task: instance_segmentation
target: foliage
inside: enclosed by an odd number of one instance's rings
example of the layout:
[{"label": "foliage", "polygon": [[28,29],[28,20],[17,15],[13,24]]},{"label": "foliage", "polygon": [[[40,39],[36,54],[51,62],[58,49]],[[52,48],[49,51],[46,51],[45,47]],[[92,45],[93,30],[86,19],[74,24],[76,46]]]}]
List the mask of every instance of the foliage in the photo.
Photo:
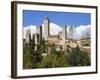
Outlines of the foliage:
[{"label": "foliage", "polygon": [[47,68],[60,67],[68,66],[68,64],[67,64],[65,56],[58,56],[58,54],[54,53],[49,53],[45,56],[47,57],[44,57],[38,65],[38,67],[43,68]]},{"label": "foliage", "polygon": [[[34,36],[33,37],[32,41],[30,37],[30,43],[26,45],[24,43],[24,52],[23,57],[24,55],[23,59],[24,63],[23,61],[23,68],[27,69],[34,68],[46,68],[61,67],[80,66],[86,66],[90,65],[91,61],[90,63],[90,50],[81,50],[78,46],[75,48],[68,47],[65,51],[59,50],[61,51],[57,51],[56,46],[55,44],[50,44],[48,43],[47,45],[44,39],[40,41],[40,43],[36,45],[35,43]],[[37,49],[37,50],[35,49],[36,47]],[[42,55],[46,54],[45,55],[45,56]]]},{"label": "foliage", "polygon": [[23,56],[23,67],[24,69],[29,68],[29,69],[32,68],[32,55],[30,53],[30,49],[27,45],[27,47],[24,47],[23,52],[24,53]]},{"label": "foliage", "polygon": [[90,54],[89,53],[85,51],[81,51],[79,47],[77,46],[76,48],[72,48],[72,49],[69,56],[69,62],[70,66],[85,66],[90,65]]}]

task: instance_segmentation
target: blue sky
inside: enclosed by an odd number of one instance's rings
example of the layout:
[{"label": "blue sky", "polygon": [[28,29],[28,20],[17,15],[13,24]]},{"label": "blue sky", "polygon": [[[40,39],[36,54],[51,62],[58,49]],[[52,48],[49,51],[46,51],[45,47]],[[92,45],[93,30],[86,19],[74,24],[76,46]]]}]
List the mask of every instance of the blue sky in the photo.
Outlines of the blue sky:
[{"label": "blue sky", "polygon": [[68,12],[60,12],[46,11],[39,11],[27,10],[23,10],[23,25],[24,27],[32,25],[42,25],[43,23],[43,19],[44,21],[45,16],[49,16],[48,17],[51,23],[54,23],[61,26],[68,25],[74,26],[74,27],[82,25],[87,25],[91,24],[91,14],[89,13],[82,13]]}]

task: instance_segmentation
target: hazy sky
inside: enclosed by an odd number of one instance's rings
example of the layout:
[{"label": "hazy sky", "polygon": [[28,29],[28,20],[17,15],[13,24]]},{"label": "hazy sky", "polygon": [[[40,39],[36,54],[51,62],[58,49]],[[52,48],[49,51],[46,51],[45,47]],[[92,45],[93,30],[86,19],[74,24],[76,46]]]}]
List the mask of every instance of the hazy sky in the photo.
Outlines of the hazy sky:
[{"label": "hazy sky", "polygon": [[68,12],[60,12],[46,11],[41,11],[27,10],[23,10],[23,26],[25,27],[31,25],[42,25],[43,23],[43,19],[44,21],[45,16],[49,16],[48,17],[51,23],[54,23],[61,26],[68,25],[74,26],[74,27],[82,25],[87,25],[91,24],[91,14],[89,13],[82,13]]}]

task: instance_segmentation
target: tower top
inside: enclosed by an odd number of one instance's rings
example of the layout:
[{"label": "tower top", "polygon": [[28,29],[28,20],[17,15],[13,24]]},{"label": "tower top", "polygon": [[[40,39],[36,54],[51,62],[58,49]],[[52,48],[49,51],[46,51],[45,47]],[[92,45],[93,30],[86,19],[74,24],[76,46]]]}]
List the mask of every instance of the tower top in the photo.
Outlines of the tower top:
[{"label": "tower top", "polygon": [[31,33],[31,29],[28,29],[27,32],[27,34],[30,34]]},{"label": "tower top", "polygon": [[45,16],[45,19],[48,20],[48,16]]}]

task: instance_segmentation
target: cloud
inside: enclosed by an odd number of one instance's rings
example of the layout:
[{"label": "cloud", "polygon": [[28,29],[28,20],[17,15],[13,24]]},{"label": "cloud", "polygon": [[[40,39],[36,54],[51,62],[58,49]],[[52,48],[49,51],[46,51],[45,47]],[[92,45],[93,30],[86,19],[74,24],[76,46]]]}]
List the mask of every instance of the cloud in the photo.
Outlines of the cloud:
[{"label": "cloud", "polygon": [[[54,23],[50,23],[50,35],[58,35],[58,32],[62,31],[62,28],[58,25]],[[23,35],[24,33],[24,39],[27,32],[27,30],[31,30],[31,34],[32,36],[35,32],[36,34],[36,25],[29,25],[31,26],[27,26],[22,29],[24,29],[23,33],[24,31]],[[42,28],[43,32],[43,35],[45,35],[44,30],[44,25],[42,25],[43,30]]]},{"label": "cloud", "polygon": [[31,34],[32,36],[35,32],[36,34],[36,25],[29,25],[31,26],[27,26],[23,28],[23,37],[24,39],[27,32],[27,30],[31,30]]},{"label": "cloud", "polygon": [[79,39],[87,37],[90,37],[91,33],[91,25],[81,25],[77,27],[76,27],[75,31],[74,38]]},{"label": "cloud", "polygon": [[[58,35],[59,32],[63,30],[62,29],[61,26],[58,25],[54,23],[50,23],[50,35]],[[43,27],[43,32],[45,35],[44,30],[44,25],[42,25]]]},{"label": "cloud", "polygon": [[[91,25],[82,25],[78,26],[76,28],[74,27],[72,27],[73,31],[72,29],[71,31],[71,26],[67,26],[67,38],[79,39],[87,37],[90,37],[91,31]],[[62,31],[62,27],[54,23],[50,23],[50,35],[58,35],[58,33]],[[31,26],[27,26],[23,28],[23,32],[24,36],[23,35],[24,39],[27,31],[27,30],[31,30],[31,34],[32,36],[35,32],[36,34],[36,25],[29,25]],[[42,28],[43,32],[43,37],[45,35],[44,30],[44,25],[42,25],[43,29]]]},{"label": "cloud", "polygon": [[63,30],[62,29],[61,26],[58,25],[54,23],[50,23],[50,34],[53,35],[58,35],[59,32]]},{"label": "cloud", "polygon": [[75,27],[68,25],[67,28],[67,38],[75,39],[79,39],[83,38],[90,37],[91,33],[91,25],[82,25]]}]

